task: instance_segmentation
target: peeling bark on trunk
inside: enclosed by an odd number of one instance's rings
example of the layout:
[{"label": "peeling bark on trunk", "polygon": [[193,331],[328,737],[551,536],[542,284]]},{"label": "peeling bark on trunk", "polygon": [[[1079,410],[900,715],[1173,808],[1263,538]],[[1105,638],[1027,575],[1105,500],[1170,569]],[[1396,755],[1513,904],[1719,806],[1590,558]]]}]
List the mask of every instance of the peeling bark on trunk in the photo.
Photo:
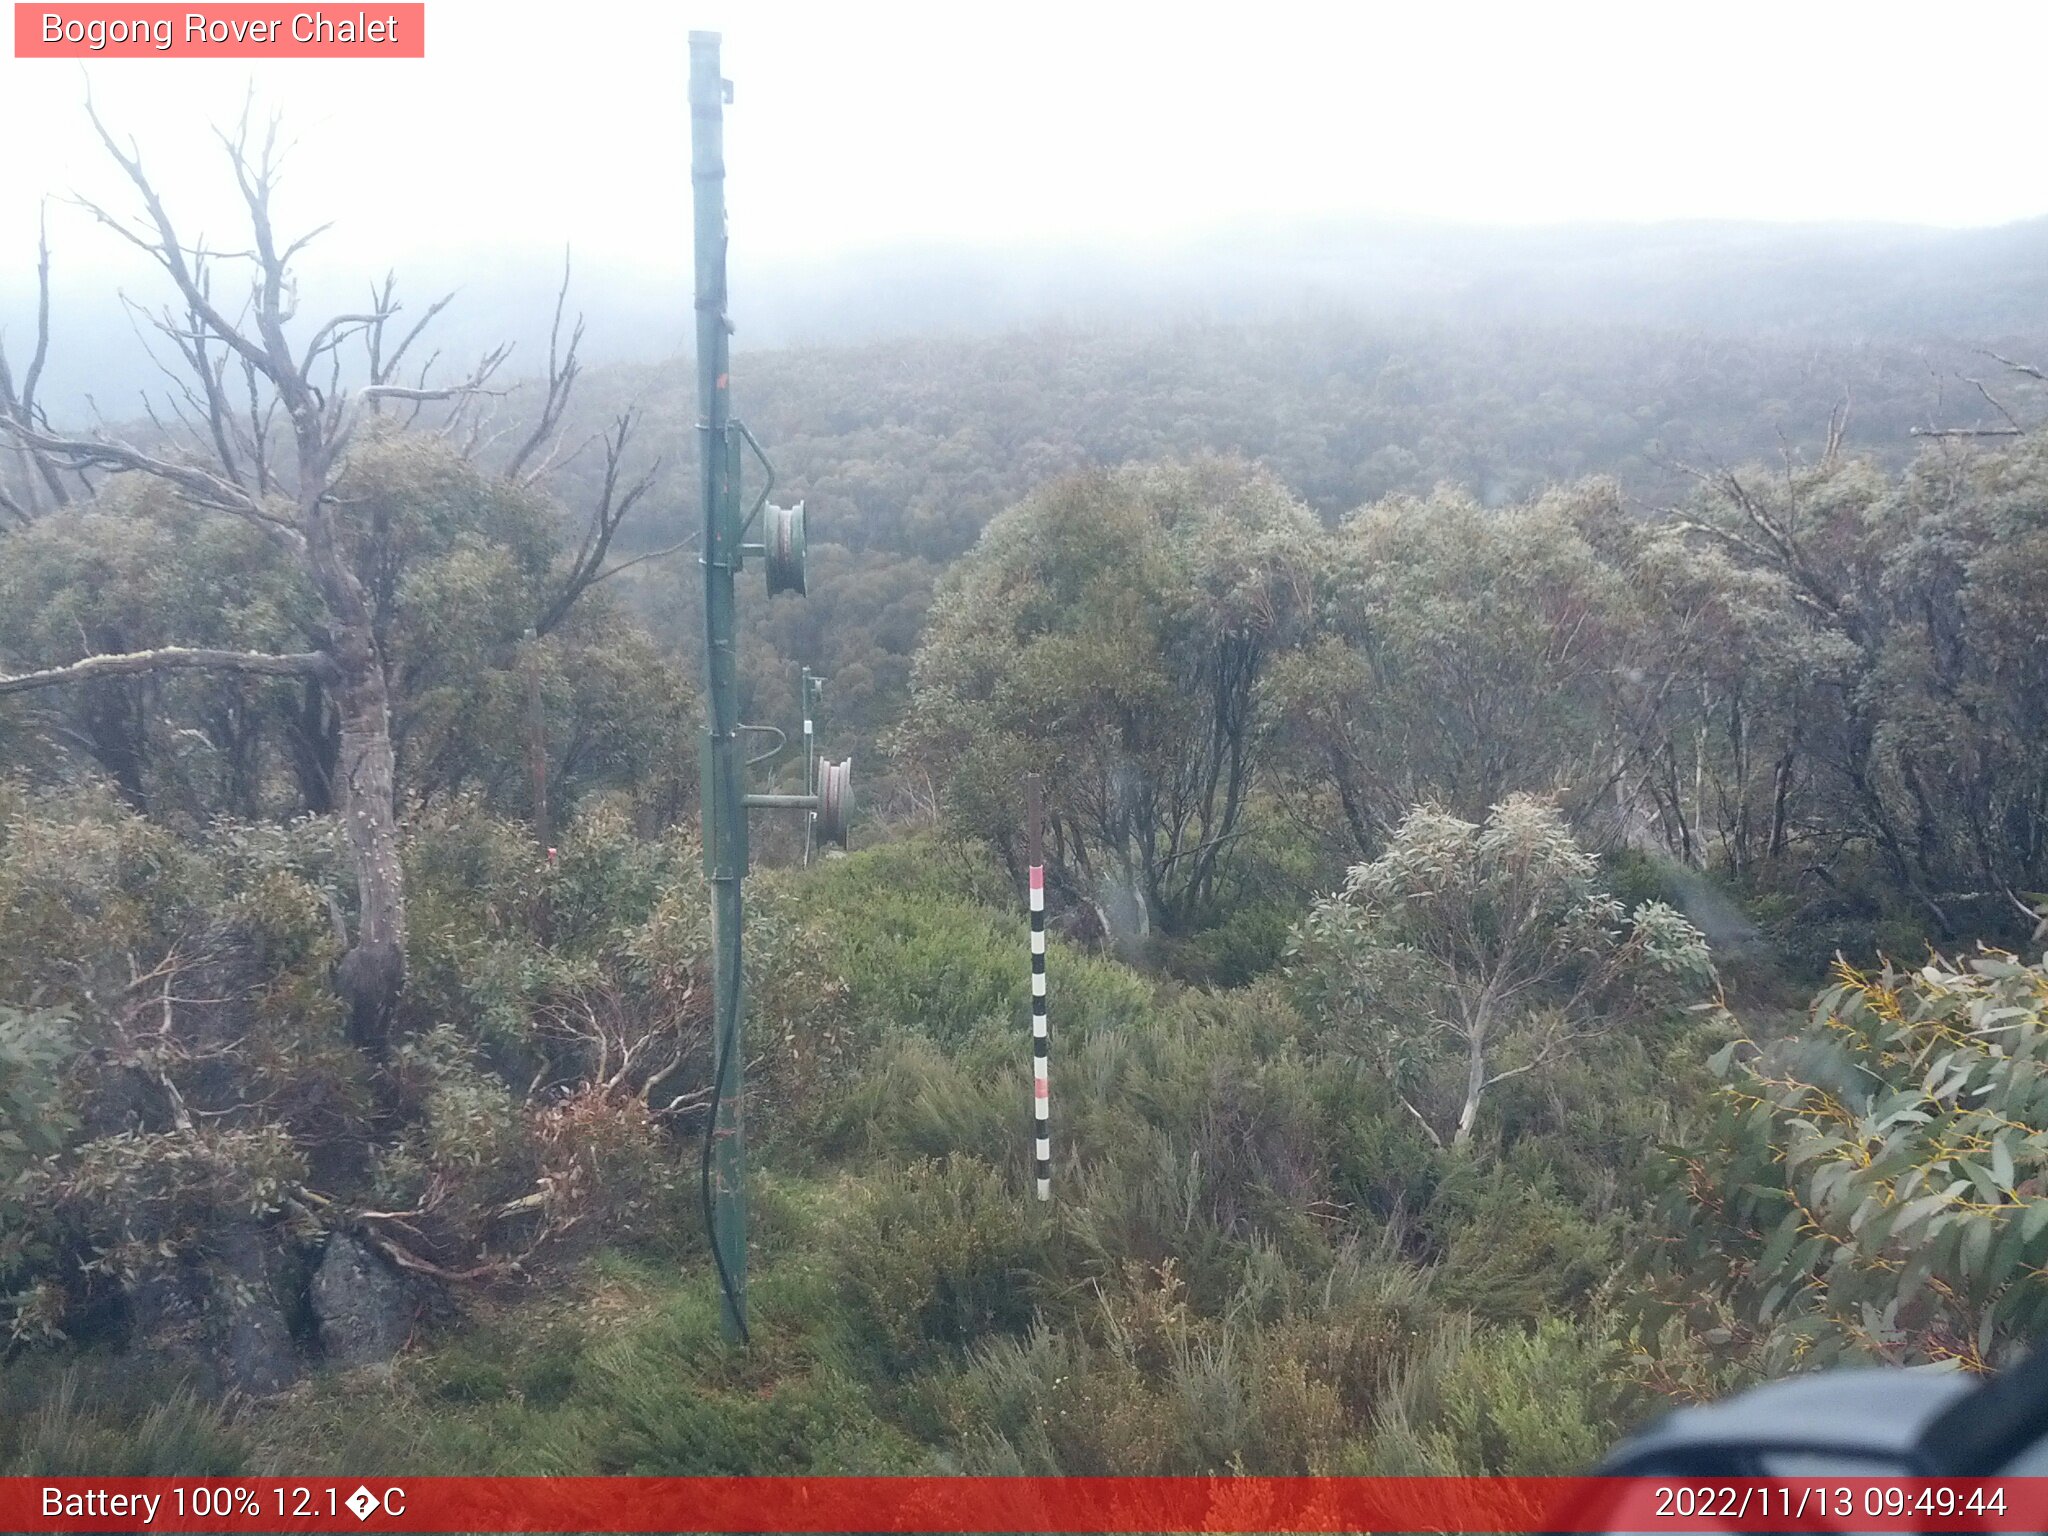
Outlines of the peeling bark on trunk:
[{"label": "peeling bark on trunk", "polygon": [[1467,1143],[1476,1122],[1476,1116],[1486,1082],[1483,1032],[1475,1028],[1468,1040],[1468,1071],[1466,1095],[1452,1140],[1453,1146],[1462,1146]]},{"label": "peeling bark on trunk", "polygon": [[356,871],[359,907],[355,943],[339,964],[335,982],[350,1010],[350,1034],[359,1047],[381,1058],[388,1046],[391,1015],[405,978],[404,939],[404,891],[395,802],[395,779],[387,694],[382,671],[373,656],[367,669],[344,680],[339,690],[342,718],[339,808]]},{"label": "peeling bark on trunk", "polygon": [[358,886],[356,940],[337,968],[336,985],[349,1009],[351,1038],[363,1049],[380,1058],[388,1047],[392,1013],[405,979],[404,887],[397,821],[395,763],[387,676],[376,640],[374,615],[359,577],[343,553],[322,487],[326,477],[316,411],[309,407],[301,413],[302,465],[318,471],[300,497],[300,517],[310,569],[334,623],[332,655],[339,677],[334,692],[340,720],[340,754],[336,803],[350,848]]}]

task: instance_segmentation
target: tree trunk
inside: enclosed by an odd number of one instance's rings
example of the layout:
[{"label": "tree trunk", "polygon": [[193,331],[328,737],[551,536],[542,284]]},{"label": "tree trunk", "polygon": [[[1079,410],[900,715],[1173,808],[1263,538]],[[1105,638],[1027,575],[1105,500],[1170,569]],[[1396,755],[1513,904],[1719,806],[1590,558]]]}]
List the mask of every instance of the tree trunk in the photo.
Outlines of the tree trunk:
[{"label": "tree trunk", "polygon": [[293,773],[304,809],[311,815],[327,815],[334,811],[339,760],[339,734],[330,712],[326,687],[318,677],[305,679],[298,707],[286,723],[285,734]]},{"label": "tree trunk", "polygon": [[404,889],[395,800],[395,774],[388,699],[382,668],[368,644],[341,647],[346,652],[366,651],[365,664],[347,666],[337,692],[341,716],[341,766],[338,801],[357,876],[359,907],[355,944],[339,965],[335,982],[350,1010],[350,1035],[361,1048],[380,1058],[388,1046],[390,1018],[405,977]]},{"label": "tree trunk", "polygon": [[[396,771],[387,676],[376,637],[374,614],[355,571],[344,557],[336,529],[319,490],[301,490],[301,517],[310,569],[332,618],[332,654],[339,677],[333,692],[341,730],[335,801],[351,850],[358,888],[356,941],[337,968],[336,987],[349,1009],[351,1039],[374,1057],[381,1058],[388,1048],[391,1017],[405,978],[405,911],[396,804]],[[318,443],[302,443],[301,464],[318,466]],[[324,474],[305,476],[311,485],[324,484]]]},{"label": "tree trunk", "polygon": [[135,810],[147,813],[149,804],[146,764],[147,711],[142,707],[137,692],[146,685],[123,677],[94,683],[81,690],[85,731],[95,763],[111,778],[124,801]]},{"label": "tree trunk", "polygon": [[1468,1075],[1465,1099],[1452,1140],[1452,1146],[1463,1146],[1468,1142],[1476,1120],[1477,1112],[1485,1084],[1484,1034],[1475,1029],[1468,1039]]},{"label": "tree trunk", "polygon": [[[387,1051],[392,1013],[405,981],[405,912],[396,802],[396,771],[387,673],[378,640],[376,613],[347,554],[328,502],[338,444],[329,438],[319,397],[301,376],[288,376],[281,389],[291,411],[298,448],[298,503],[306,566],[327,611],[336,679],[334,694],[341,732],[335,800],[352,853],[359,895],[355,943],[336,969],[336,988],[349,1010],[351,1039],[377,1059]],[[279,264],[267,263],[270,280],[258,317],[271,357],[288,363],[291,354],[280,327]]]}]

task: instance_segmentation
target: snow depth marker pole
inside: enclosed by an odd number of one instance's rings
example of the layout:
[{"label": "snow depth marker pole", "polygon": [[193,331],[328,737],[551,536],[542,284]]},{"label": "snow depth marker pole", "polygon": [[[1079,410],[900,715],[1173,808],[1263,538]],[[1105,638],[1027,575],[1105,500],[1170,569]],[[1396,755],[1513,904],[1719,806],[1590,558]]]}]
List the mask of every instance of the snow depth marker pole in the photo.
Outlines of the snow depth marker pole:
[{"label": "snow depth marker pole", "polygon": [[1027,844],[1030,927],[1032,1038],[1036,1191],[1040,1201],[1049,1200],[1051,1189],[1051,1154],[1049,1132],[1049,1031],[1047,1013],[1045,903],[1042,835],[1042,785],[1038,773],[1027,774]]}]

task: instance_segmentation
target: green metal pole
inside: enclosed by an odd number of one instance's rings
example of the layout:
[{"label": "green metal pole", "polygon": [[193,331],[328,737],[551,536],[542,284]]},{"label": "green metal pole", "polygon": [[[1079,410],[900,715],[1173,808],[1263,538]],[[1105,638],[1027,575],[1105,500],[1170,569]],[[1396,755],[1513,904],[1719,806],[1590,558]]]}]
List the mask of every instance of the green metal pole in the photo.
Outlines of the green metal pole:
[{"label": "green metal pole", "polygon": [[[800,678],[800,705],[805,758],[804,793],[814,796],[817,786],[816,781],[814,711],[819,679],[814,678],[808,668],[803,668]],[[806,812],[802,864],[807,868],[812,858],[815,833],[815,812]]]},{"label": "green metal pole", "polygon": [[747,865],[743,764],[739,748],[738,689],[735,642],[735,573],[740,557],[740,508],[731,458],[723,143],[723,109],[728,91],[720,71],[720,35],[692,31],[690,89],[694,209],[700,464],[703,523],[700,557],[704,580],[706,726],[701,751],[701,820],[705,867],[713,898],[715,1073],[713,1114],[704,1149],[704,1197],[721,1291],[723,1329],[729,1339],[746,1339],[746,1170],[743,1123],[742,881]]}]

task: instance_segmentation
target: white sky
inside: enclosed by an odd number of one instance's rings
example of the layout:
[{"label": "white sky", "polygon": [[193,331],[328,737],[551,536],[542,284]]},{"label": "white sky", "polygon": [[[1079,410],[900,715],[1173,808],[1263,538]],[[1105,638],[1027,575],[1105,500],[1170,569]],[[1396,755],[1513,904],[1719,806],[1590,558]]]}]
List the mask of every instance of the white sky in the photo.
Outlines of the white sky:
[{"label": "white sky", "polygon": [[[1371,214],[1504,223],[1692,217],[1990,224],[2048,212],[2048,182],[2038,172],[2048,5],[1916,0],[1458,4],[1435,0],[1257,3],[844,3],[429,0],[426,61],[279,61],[252,66],[256,85],[301,143],[283,222],[340,220],[326,256],[378,262],[492,246],[524,253],[572,242],[601,261],[665,266],[687,262],[687,30],[718,27],[738,97],[727,118],[734,256],[782,259],[875,245],[1133,240],[1275,216]],[[170,197],[225,234],[228,224],[204,125],[233,116],[252,65],[173,58],[93,62],[0,59],[0,260],[25,269],[39,194],[115,190],[78,110],[86,71],[109,119],[136,133]],[[68,270],[110,253],[104,239],[59,222]]]}]

